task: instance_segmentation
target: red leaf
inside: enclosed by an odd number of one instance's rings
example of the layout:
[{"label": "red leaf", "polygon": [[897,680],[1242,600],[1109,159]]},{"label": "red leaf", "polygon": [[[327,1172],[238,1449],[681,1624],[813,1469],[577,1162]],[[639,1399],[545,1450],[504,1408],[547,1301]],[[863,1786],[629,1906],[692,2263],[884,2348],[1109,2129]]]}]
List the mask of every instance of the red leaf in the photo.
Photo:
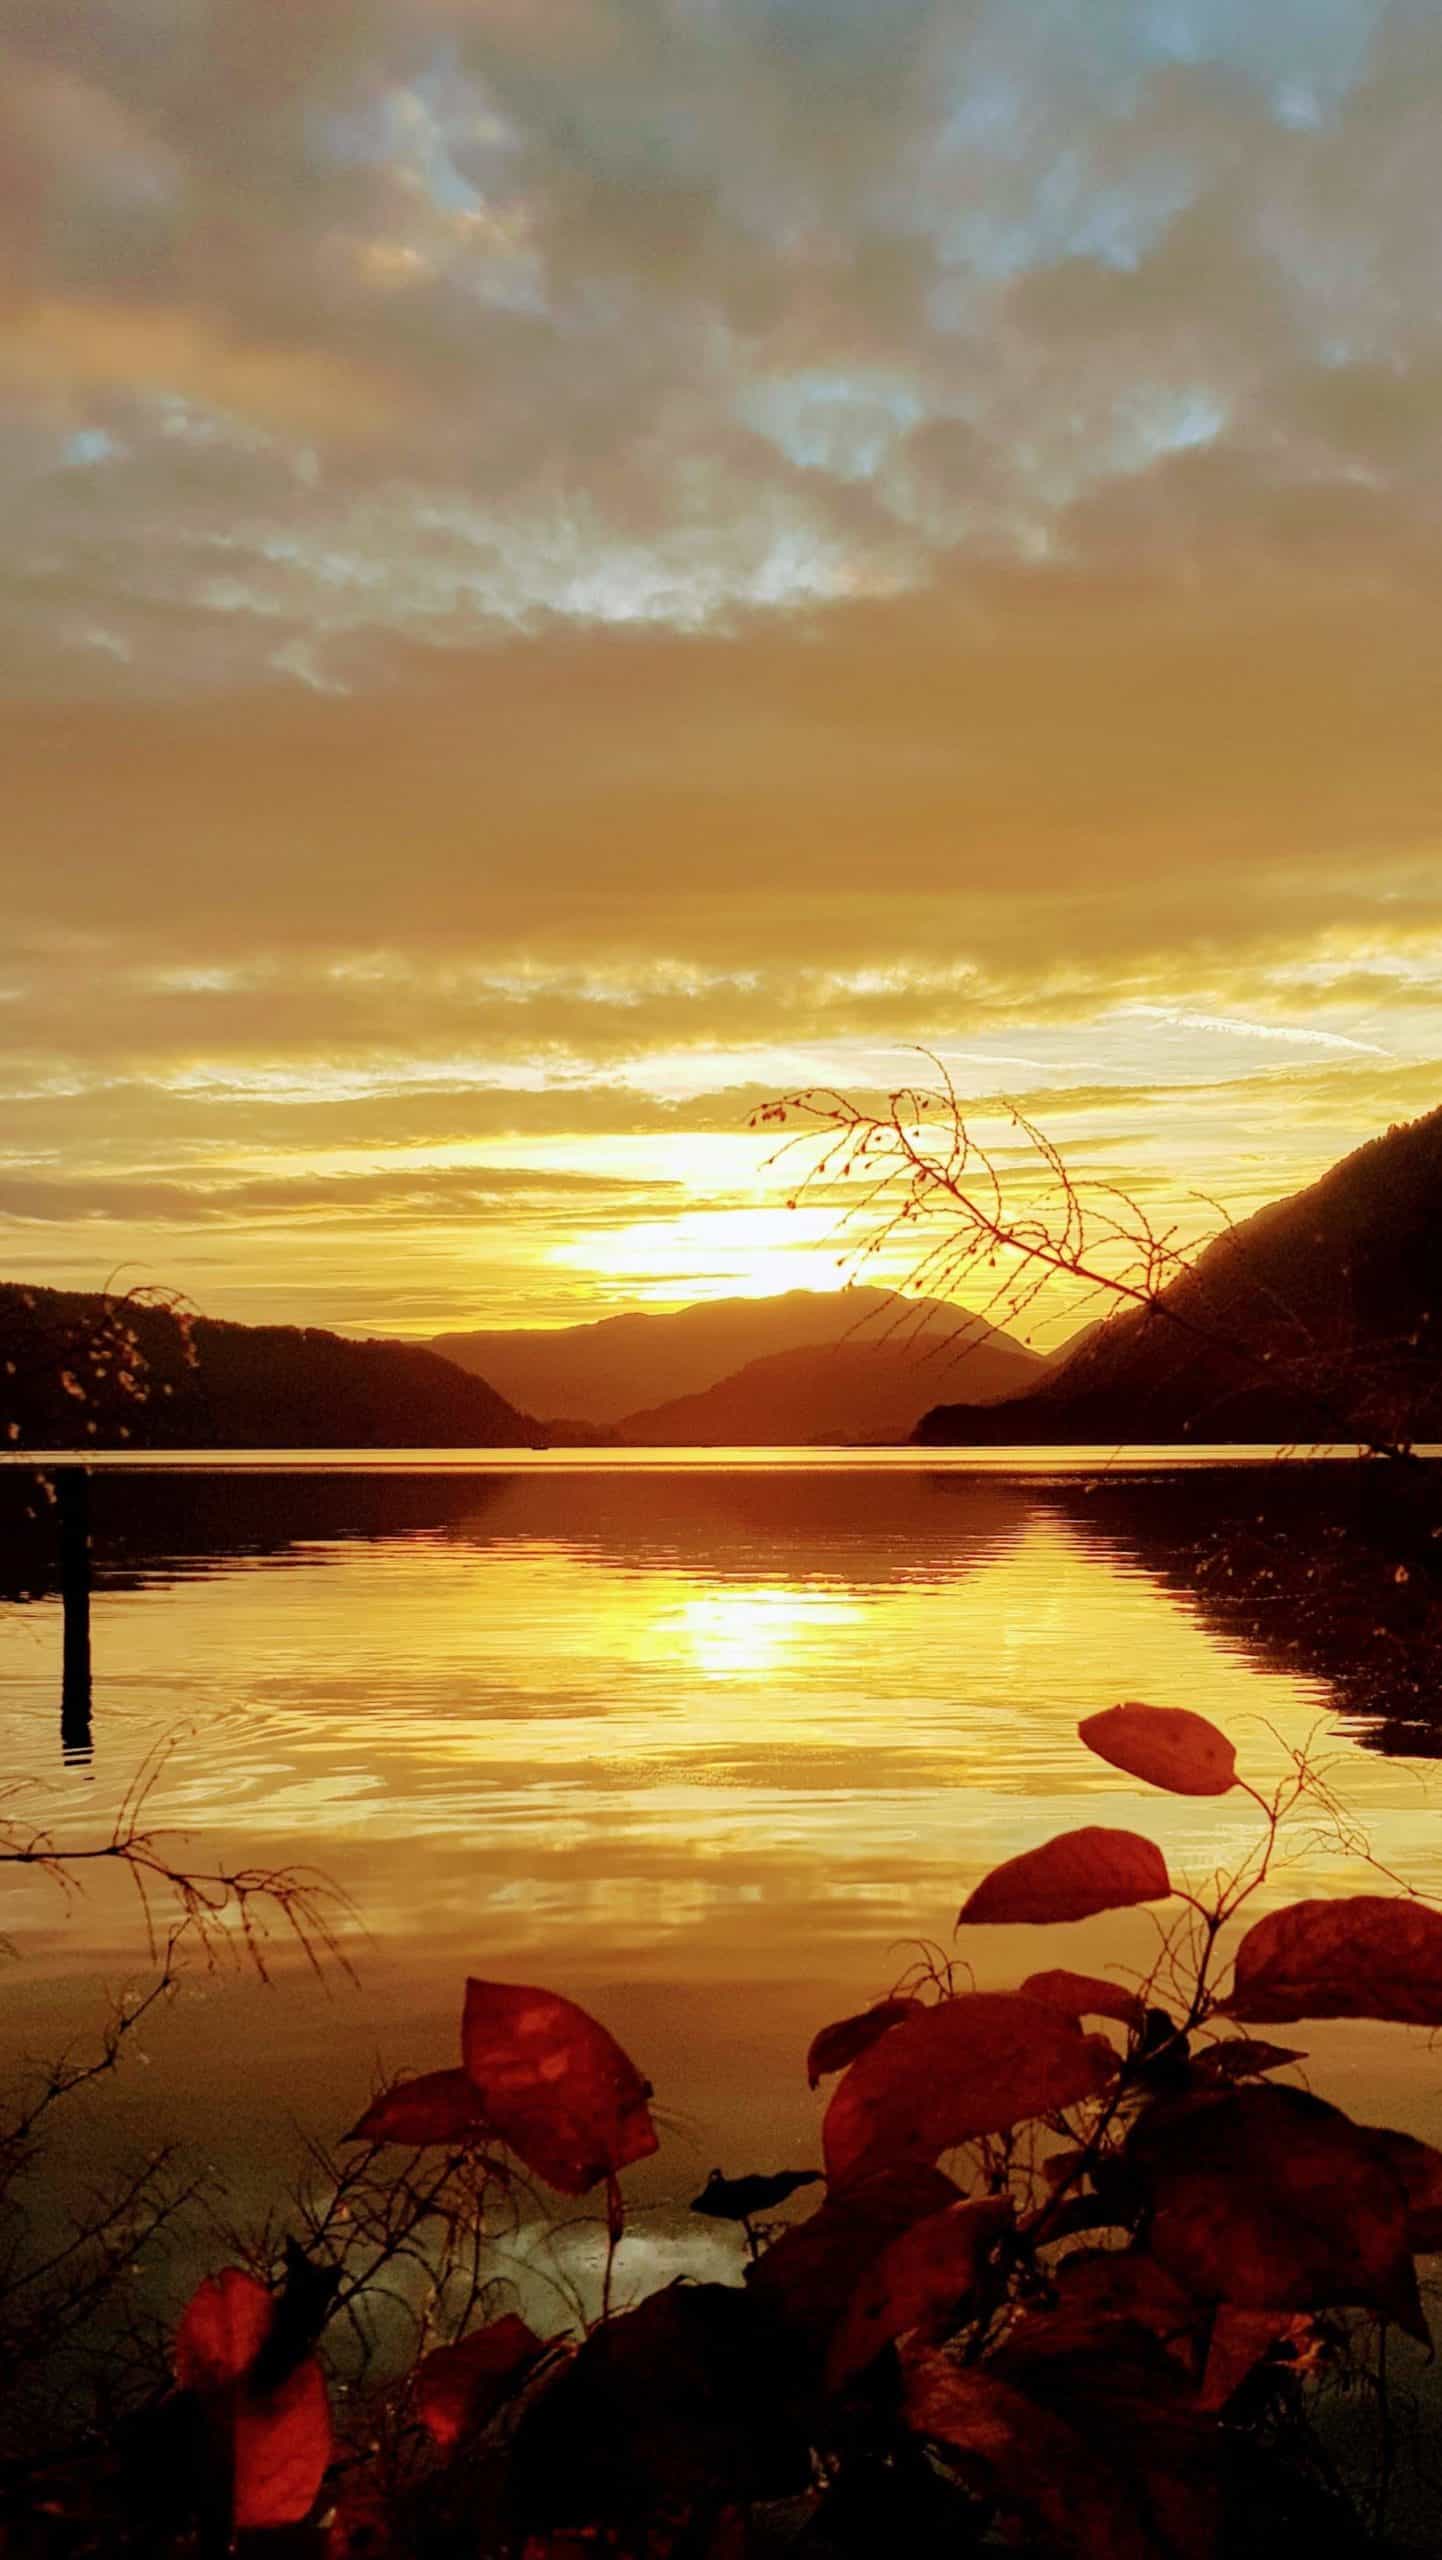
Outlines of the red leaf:
[{"label": "red leaf", "polygon": [[314,2504],[331,2457],[333,2441],[326,2387],[321,2367],[309,2357],[279,2387],[262,2397],[237,2386],[232,2416],[233,2476],[233,2520],[237,2531],[272,2528],[302,2522]]},{"label": "red leaf", "polygon": [[833,2095],[822,2127],[827,2174],[835,2187],[889,2168],[934,2163],[941,2152],[983,2133],[996,2132],[1098,2093],[1116,2073],[1118,2058],[1103,2038],[1085,2035],[1064,2012],[1016,1994],[981,1992],[942,2002],[891,2031],[852,2065]]},{"label": "red leaf", "polygon": [[1084,1918],[1098,1912],[1166,1898],[1172,1891],[1163,1855],[1151,1841],[1131,1832],[1090,1826],[1067,1832],[996,1867],[983,1879],[960,1910],[958,1924],[1051,1924]]},{"label": "red leaf", "polygon": [[1283,2345],[1293,2350],[1292,2361],[1310,2346],[1315,2336],[1315,2324],[1309,2314],[1244,2309],[1222,2304],[1214,2315],[1198,2405],[1206,2411],[1219,2411],[1264,2360]]},{"label": "red leaf", "polygon": [[578,2005],[548,1990],[472,1979],[468,1981],[462,2032],[463,2060],[490,2125],[532,2172],[563,2193],[577,2195],[659,2148],[647,2104],[651,2088],[607,2030]]},{"label": "red leaf", "polygon": [[1149,2254],[1136,2248],[1123,2250],[1101,2249],[1077,2252],[1063,2258],[1054,2268],[1054,2281],[1064,2306],[1093,2320],[1124,2320],[1145,2328],[1169,2346],[1191,2338],[1199,2315],[1194,2300]]},{"label": "red leaf", "polygon": [[496,2129],[489,2121],[473,2084],[464,2069],[452,2069],[397,2082],[377,2096],[345,2139],[375,2143],[393,2143],[410,2147],[441,2144],[454,2148],[477,2147],[496,2135]]},{"label": "red leaf", "polygon": [[1243,2023],[1285,2022],[1307,2018],[1360,2017],[1442,2026],[1442,1914],[1406,1897],[1363,1895],[1301,1902],[1267,1914],[1246,1933],[1236,1954],[1233,1991],[1224,2012]]},{"label": "red leaf", "polygon": [[1001,2507],[1042,2525],[1048,2550],[1071,2560],[1154,2560],[1157,2544],[1143,2533],[1130,2509],[1121,2481],[1094,2458],[1083,2437],[1058,2416],[980,2368],[963,2369],[934,2352],[916,2361],[909,2375],[905,2414],[917,2433],[944,2444],[977,2466]]},{"label": "red leaf", "polygon": [[1186,1796],[1212,1796],[1229,1791],[1236,1784],[1235,1747],[1209,1720],[1188,1709],[1159,1707],[1128,1701],[1082,1721],[1077,1731],[1090,1749],[1112,1765],[1161,1789]]},{"label": "red leaf", "polygon": [[845,2068],[892,2027],[918,2012],[923,2004],[914,1999],[900,1996],[882,2001],[867,2010],[834,2023],[818,2031],[807,2053],[808,2084],[813,2090],[822,2078]]},{"label": "red leaf", "polygon": [[1076,2433],[1097,2475],[1111,2482],[1113,2536],[1120,2526],[1152,2560],[1217,2560],[1223,2451],[1216,2428],[1198,2413],[1187,2368],[1150,2325],[1069,2304],[1058,2311],[1030,2313],[1016,2321],[988,2358],[985,2370],[994,2381],[1016,2388]]},{"label": "red leaf", "polygon": [[275,2306],[269,2289],[252,2274],[230,2266],[202,2281],[190,2298],[178,2327],[173,2354],[174,2372],[181,2387],[202,2394],[213,2393],[238,2380],[251,2366],[270,2332]]},{"label": "red leaf", "polygon": [[817,2355],[845,2313],[864,2271],[900,2233],[962,2201],[958,2187],[934,2167],[885,2172],[829,2195],[816,2213],[783,2233],[746,2272],[745,2283],[773,2310],[794,2341]]},{"label": "red leaf", "polygon": [[1014,2209],[1009,2198],[997,2197],[959,2203],[919,2221],[892,2241],[862,2276],[827,2358],[827,2382],[836,2390],[871,2363],[884,2346],[905,2333],[919,2329],[929,2338],[943,2338],[954,2324],[955,2311],[974,2288],[988,2252],[1014,2221]]},{"label": "red leaf", "polygon": [[1088,1976],[1060,1968],[1029,1975],[1020,1987],[1021,1996],[1038,2000],[1075,2018],[1091,2015],[1109,2017],[1129,2027],[1139,2026],[1145,2014],[1145,2005],[1136,1994],[1105,1978]]},{"label": "red leaf", "polygon": [[508,2314],[453,2345],[436,2349],[423,2358],[415,2370],[413,2407],[416,2415],[439,2447],[449,2448],[468,2424],[485,2425],[520,2379],[545,2351],[544,2344],[518,2315]]},{"label": "red leaf", "polygon": [[269,2335],[274,2317],[274,2298],[259,2280],[241,2269],[228,2268],[201,2282],[182,2315],[173,2352],[177,2381],[205,2401],[224,2445],[232,2482],[232,2520],[237,2530],[300,2523],[313,2505],[330,2458],[332,2439],[326,2388],[319,2364],[309,2357],[273,2390],[261,2394],[249,2387],[246,2378]]},{"label": "red leaf", "polygon": [[1402,2184],[1407,2203],[1409,2245],[1414,2253],[1431,2254],[1442,2250],[1442,2152],[1417,2138],[1393,2130],[1367,2128]]},{"label": "red leaf", "polygon": [[1274,2311],[1363,2306],[1379,2311],[1425,2341],[1428,2336],[1417,2295],[1403,2182],[1372,2134],[1306,2092],[1266,2082],[1222,2095],[1191,2096],[1155,2109],[1136,2126],[1127,2146],[1127,2163],[1140,2179],[1149,2203],[1148,2247],[1155,2258],[1199,2300]]}]

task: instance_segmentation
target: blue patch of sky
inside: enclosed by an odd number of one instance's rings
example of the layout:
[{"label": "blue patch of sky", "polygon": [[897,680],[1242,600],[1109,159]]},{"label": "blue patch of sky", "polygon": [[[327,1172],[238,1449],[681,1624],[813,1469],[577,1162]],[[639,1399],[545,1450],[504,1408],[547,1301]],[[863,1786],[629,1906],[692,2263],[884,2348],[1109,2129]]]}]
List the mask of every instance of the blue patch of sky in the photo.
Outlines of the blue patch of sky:
[{"label": "blue patch of sky", "polygon": [[1172,454],[1201,449],[1215,440],[1227,423],[1228,412],[1224,404],[1201,387],[1182,390],[1152,388],[1128,393],[1108,457],[1112,463],[1135,468]]},{"label": "blue patch of sky", "polygon": [[1362,73],[1386,11],[1386,0],[1144,0],[1137,29],[1143,47],[1158,59],[1193,65],[1213,64],[1244,77],[1264,90],[1280,120],[1318,122],[1336,110]]},{"label": "blue patch of sky", "polygon": [[1065,149],[1040,172],[1026,204],[1010,208],[981,200],[941,226],[935,239],[942,266],[966,269],[986,282],[1003,284],[1069,257],[1088,259],[1119,272],[1134,272],[1191,199],[1192,179],[1183,163],[1156,163],[1125,183],[1096,181],[1084,152]]},{"label": "blue patch of sky", "polygon": [[338,169],[398,164],[410,169],[437,210],[445,214],[474,213],[482,209],[485,198],[455,164],[451,145],[459,140],[498,139],[479,93],[460,71],[450,49],[442,49],[408,86],[392,89],[356,108],[312,108],[307,115],[307,140],[316,159]]},{"label": "blue patch of sky", "polygon": [[[996,4],[973,22],[954,50],[929,153],[940,199],[929,217],[927,172],[916,186],[911,215],[935,236],[942,261],[999,284],[1070,254],[1123,270],[1135,269],[1192,194],[1193,178],[1184,153],[1143,163],[1123,178],[1096,174],[1087,151],[1062,139],[1078,116],[1123,130],[1158,65],[1225,70],[1261,90],[1276,121],[1299,132],[1318,128],[1337,112],[1365,70],[1383,14],[1382,0],[1128,0],[1099,0],[1082,10],[1071,0],[1040,0],[1027,14],[1020,46],[1015,11]],[[977,178],[978,152],[991,181],[964,187],[962,211],[951,211],[956,176]]]},{"label": "blue patch of sky", "polygon": [[872,477],[898,437],[920,422],[924,406],[913,385],[902,377],[870,369],[849,373],[818,370],[764,378],[745,387],[736,404],[743,420],[777,446],[793,464],[855,481]]},{"label": "blue patch of sky", "polygon": [[62,461],[73,468],[92,468],[116,456],[122,449],[111,434],[103,428],[90,427],[76,431],[66,441],[62,449]]}]

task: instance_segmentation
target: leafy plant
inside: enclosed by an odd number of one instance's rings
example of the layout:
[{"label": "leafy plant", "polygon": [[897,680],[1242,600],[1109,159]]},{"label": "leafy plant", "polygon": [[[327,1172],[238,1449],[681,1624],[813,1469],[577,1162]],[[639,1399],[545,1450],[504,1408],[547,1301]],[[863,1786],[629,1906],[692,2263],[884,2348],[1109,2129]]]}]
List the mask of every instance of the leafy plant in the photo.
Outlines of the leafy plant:
[{"label": "leafy plant", "polygon": [[[766,2219],[819,2179],[805,2170],[708,2179],[692,2209],[738,2222],[750,2250],[738,2284],[676,2282],[631,2305],[615,2299],[625,2171],[658,2147],[649,2084],[600,2022],[552,1991],[477,1980],[466,1986],[459,2065],[382,2089],[352,2131],[358,2158],[288,2250],[278,2288],[235,2265],[205,2278],[179,2325],[168,2424],[186,2451],[183,2535],[320,2556],[613,2553],[643,2560],[984,2551],[997,2543],[1066,2560],[1210,2560],[1299,2532],[1380,2550],[1393,2448],[1385,2353],[1390,2330],[1429,2343],[1415,2260],[1442,2240],[1442,2153],[1410,2135],[1365,2125],[1280,2074],[1306,2057],[1245,2030],[1325,2016],[1442,2025],[1442,1914],[1402,1891],[1306,1900],[1251,1916],[1289,1814],[1327,1801],[1304,1756],[1272,1796],[1250,1787],[1225,1735],[1190,1712],[1127,1702],[1083,1723],[1081,1741],[1137,1781],[1183,1795],[1253,1795],[1260,1837],[1241,1870],[1193,1893],[1142,1836],[1088,1826],[1005,1863],[972,1889],[957,1928],[1058,1924],[1100,1909],[1171,1903],[1150,1973],[1134,1984],[1054,1967],[1003,1991],[965,1989],[951,1960],[931,1956],[888,2000],[819,2032],[806,2059],[810,2083],[833,2082],[820,2128],[826,2182],[816,2209],[787,2224]],[[557,2339],[540,2337],[485,2278],[486,2254],[533,2178],[567,2198],[602,2193],[608,2244],[601,2300]],[[348,2397],[334,2437],[316,2347],[322,2328],[405,2260],[431,2268],[428,2302],[404,2373]],[[1370,2391],[1376,2461],[1346,2492],[1318,2419],[1330,2381]],[[470,2282],[452,2283],[468,2235]]]}]

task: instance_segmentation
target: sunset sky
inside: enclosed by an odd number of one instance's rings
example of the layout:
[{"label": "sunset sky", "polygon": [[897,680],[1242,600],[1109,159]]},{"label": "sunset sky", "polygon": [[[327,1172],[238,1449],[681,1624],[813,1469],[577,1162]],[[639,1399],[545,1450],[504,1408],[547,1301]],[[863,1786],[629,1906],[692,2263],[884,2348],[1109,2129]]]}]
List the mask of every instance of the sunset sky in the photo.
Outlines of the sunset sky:
[{"label": "sunset sky", "polygon": [[1160,1220],[1197,1221],[1197,1192],[1241,1213],[1442,1096],[1442,450],[1442,13],[1433,0],[4,0],[0,0],[0,862],[0,1277],[173,1284],[209,1313],[421,1334],[463,1324],[536,1323],[839,1278],[825,1215],[787,1212],[748,1112],[798,1083],[883,1090],[936,1051],[967,1097],[1017,1096],[1084,1172],[1136,1186]]}]

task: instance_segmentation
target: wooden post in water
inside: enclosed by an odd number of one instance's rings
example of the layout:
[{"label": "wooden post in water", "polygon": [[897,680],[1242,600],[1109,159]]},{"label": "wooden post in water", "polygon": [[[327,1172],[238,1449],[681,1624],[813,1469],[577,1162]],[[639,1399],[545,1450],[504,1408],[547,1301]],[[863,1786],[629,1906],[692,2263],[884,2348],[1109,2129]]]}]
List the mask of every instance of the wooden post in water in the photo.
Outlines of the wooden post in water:
[{"label": "wooden post in water", "polygon": [[60,1550],[60,1570],[63,1617],[61,1727],[62,1753],[67,1760],[88,1760],[92,1750],[92,1677],[90,1620],[91,1566],[88,1472],[80,1465],[66,1465],[55,1470]]}]

